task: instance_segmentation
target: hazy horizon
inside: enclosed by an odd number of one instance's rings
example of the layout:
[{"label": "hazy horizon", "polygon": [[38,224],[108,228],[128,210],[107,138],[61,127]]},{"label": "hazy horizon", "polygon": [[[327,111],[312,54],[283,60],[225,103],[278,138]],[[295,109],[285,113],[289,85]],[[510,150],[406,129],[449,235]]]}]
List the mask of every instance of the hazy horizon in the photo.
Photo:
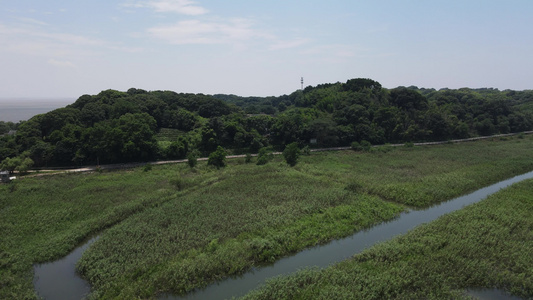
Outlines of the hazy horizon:
[{"label": "hazy horizon", "polygon": [[0,98],[0,121],[16,123],[20,121],[25,121],[38,114],[42,114],[73,103],[77,99],[69,98],[39,98],[31,97],[17,98],[14,97],[10,98]]},{"label": "hazy horizon", "polygon": [[[11,106],[25,105],[25,103],[47,103],[51,102],[56,103],[65,103],[69,104],[73,103],[84,94],[68,97],[55,97],[51,96],[33,97],[4,97],[0,96],[0,107]],[[415,86],[420,89],[434,89],[438,91],[444,89],[457,89],[466,88],[474,90],[479,89],[497,89],[501,91],[507,90],[522,91],[526,91],[533,90],[533,87],[524,89],[505,89],[489,86],[464,86],[456,88],[445,87],[435,88],[437,87],[420,86],[415,83],[391,87],[383,86],[383,88],[392,89],[400,87],[406,87]],[[300,89],[299,87],[287,93],[281,94],[276,94],[272,93],[265,96],[261,95],[254,95],[230,93],[217,92],[209,93],[202,93],[208,95],[215,95],[220,94],[235,95],[241,97],[269,97],[271,96],[276,97],[290,94]],[[308,86],[315,86],[323,84],[333,84],[337,82],[319,82],[312,85],[304,85],[304,88]],[[182,91],[166,90],[178,93],[190,93],[197,94],[190,91]],[[117,89],[111,88],[109,89],[125,92],[130,88],[121,90]],[[101,90],[89,95],[94,96],[105,90]],[[346,78],[347,79],[338,82],[344,83],[348,80],[356,78]],[[139,87],[129,87],[132,88],[143,89]],[[158,90],[146,90],[150,92]],[[373,78],[368,78],[373,80]]]}]

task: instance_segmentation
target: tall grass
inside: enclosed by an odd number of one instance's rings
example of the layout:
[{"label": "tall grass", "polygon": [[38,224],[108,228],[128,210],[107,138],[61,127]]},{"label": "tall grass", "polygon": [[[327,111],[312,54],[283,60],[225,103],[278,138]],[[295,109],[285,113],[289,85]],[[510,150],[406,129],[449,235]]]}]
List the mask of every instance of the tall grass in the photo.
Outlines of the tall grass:
[{"label": "tall grass", "polygon": [[425,207],[460,195],[478,188],[533,169],[533,152],[530,147],[532,141],[530,137],[525,140],[515,138],[508,141],[491,141],[410,148],[401,147],[387,153],[362,153],[352,154],[348,152],[334,153],[322,153],[311,157],[307,163],[300,166],[307,172],[319,176],[328,176],[342,181],[351,186],[359,186],[360,190],[379,196],[384,199],[415,207]]},{"label": "tall grass", "polygon": [[209,169],[203,161],[194,170],[185,165],[154,166],[148,173],[141,168],[131,170],[85,174],[73,174],[24,179],[14,185],[0,185],[0,298],[34,298],[31,264],[48,261],[64,256],[90,235],[101,233],[101,238],[87,251],[79,265],[79,269],[95,288],[94,298],[148,298],[165,291],[182,292],[270,261],[308,246],[351,234],[355,231],[392,218],[404,208],[400,204],[424,206],[451,198],[496,181],[533,169],[532,138],[486,141],[465,144],[428,147],[399,148],[386,152],[356,153],[351,151],[324,153],[303,156],[294,168],[290,168],[278,157],[268,164],[261,166],[229,160],[229,166],[222,170]]},{"label": "tall grass", "polygon": [[348,260],[323,270],[309,269],[287,277],[279,277],[270,281],[262,288],[245,295],[244,299],[471,299],[465,293],[466,289],[473,288],[501,289],[527,299],[533,297],[533,263],[531,229],[533,225],[533,191],[531,187],[533,179],[515,185],[465,209],[444,216],[429,224],[421,226],[405,235],[388,242],[378,245]]},{"label": "tall grass", "polygon": [[[134,216],[105,232],[84,256],[79,265],[80,272],[93,283],[103,298],[150,297],[157,290],[184,292],[231,274],[237,274],[253,266],[274,260],[279,257],[311,245],[349,234],[355,230],[392,218],[402,210],[400,206],[385,202],[373,196],[355,194],[344,189],[342,185],[311,177],[286,167],[279,163],[264,166],[244,165],[238,168],[227,168],[193,185],[197,190],[190,190],[179,198]],[[183,172],[182,179],[191,175],[187,172]]]}]

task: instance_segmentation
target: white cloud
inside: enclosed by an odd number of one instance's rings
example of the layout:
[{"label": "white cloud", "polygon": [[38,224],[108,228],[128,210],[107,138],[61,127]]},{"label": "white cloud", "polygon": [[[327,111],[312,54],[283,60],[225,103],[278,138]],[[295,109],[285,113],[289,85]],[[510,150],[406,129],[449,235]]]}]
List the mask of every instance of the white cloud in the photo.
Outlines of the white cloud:
[{"label": "white cloud", "polygon": [[243,19],[236,19],[225,22],[205,22],[197,20],[180,21],[177,24],[150,28],[146,31],[152,36],[161,39],[173,44],[220,44],[246,40],[256,37],[265,36],[258,33],[253,30],[250,21]]},{"label": "white cloud", "polygon": [[90,46],[102,45],[105,43],[100,40],[72,34],[48,32],[36,27],[28,27],[6,26],[0,23],[0,35],[6,40],[11,40],[15,41],[20,40],[45,41],[45,40],[50,41],[58,42],[71,45]]},{"label": "white cloud", "polygon": [[48,64],[59,67],[67,67],[69,68],[76,67],[73,63],[69,61],[65,61],[53,59],[49,59],[48,62]]},{"label": "white cloud", "polygon": [[[253,20],[246,18],[222,18],[216,17],[199,17],[192,19],[180,21],[172,24],[163,24],[146,29],[145,32],[148,36],[163,40],[171,44],[179,45],[192,44],[201,44],[205,45],[220,44],[232,44],[235,49],[247,49],[248,45],[244,44],[243,42],[258,38],[268,40],[276,40],[276,38],[255,28]],[[192,0],[131,0],[121,5],[125,7],[136,8],[148,8],[160,13],[176,13],[193,16],[206,15],[209,11]],[[272,47],[280,49],[288,46],[279,44]],[[140,37],[140,34],[134,34],[134,36]]]},{"label": "white cloud", "polygon": [[31,18],[25,18],[19,17],[21,18],[14,18],[17,19],[17,20],[27,24],[43,26],[47,26],[48,24],[44,22]]},{"label": "white cloud", "polygon": [[309,42],[311,40],[309,39],[305,39],[301,38],[296,40],[288,41],[279,41],[269,47],[269,50],[275,51],[276,50],[281,50],[299,47]]},{"label": "white cloud", "polygon": [[196,2],[188,0],[151,0],[147,1],[141,1],[130,3],[126,3],[122,5],[126,7],[141,8],[151,8],[157,12],[166,13],[176,13],[195,16],[205,14],[209,11],[208,10],[196,4]]},{"label": "white cloud", "polygon": [[104,51],[110,50],[127,53],[138,53],[143,52],[143,48],[125,46],[120,43],[113,43],[103,40],[69,33],[55,32],[47,27],[37,26],[29,26],[5,25],[0,22],[0,52],[47,58],[52,57],[61,57],[64,61],[52,60],[48,60],[48,63],[55,65],[70,66],[64,62],[68,59],[75,60],[80,57],[87,57],[99,55]]}]

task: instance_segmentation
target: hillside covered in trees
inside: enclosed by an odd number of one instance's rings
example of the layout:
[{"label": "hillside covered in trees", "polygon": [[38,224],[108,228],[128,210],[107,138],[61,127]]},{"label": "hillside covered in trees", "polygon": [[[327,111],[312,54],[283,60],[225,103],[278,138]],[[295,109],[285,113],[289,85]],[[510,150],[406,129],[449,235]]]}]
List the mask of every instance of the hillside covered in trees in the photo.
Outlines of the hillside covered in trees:
[{"label": "hillside covered in trees", "polygon": [[50,166],[81,165],[185,158],[194,149],[206,155],[221,146],[234,153],[255,153],[264,146],[280,149],[293,142],[314,147],[348,146],[355,141],[366,141],[376,144],[443,140],[533,130],[533,90],[520,91],[489,89],[421,89],[414,87],[383,88],[379,83],[370,79],[352,79],[344,83],[324,84],[276,97],[243,97],[228,95],[181,94],[169,91],[146,91],[132,88],[125,92],[107,90],[93,96],[84,94],[74,104],[34,117],[17,125],[0,122],[5,131],[17,127],[16,135],[4,135],[0,137],[0,162],[31,161],[34,166]]}]

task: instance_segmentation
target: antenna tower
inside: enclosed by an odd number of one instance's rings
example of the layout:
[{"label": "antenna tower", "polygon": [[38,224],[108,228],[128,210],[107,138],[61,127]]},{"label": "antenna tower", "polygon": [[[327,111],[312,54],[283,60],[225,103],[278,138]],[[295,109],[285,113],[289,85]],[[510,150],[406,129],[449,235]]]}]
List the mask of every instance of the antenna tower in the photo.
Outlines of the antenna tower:
[{"label": "antenna tower", "polygon": [[302,76],[301,79],[301,90],[303,90],[304,80]]}]

